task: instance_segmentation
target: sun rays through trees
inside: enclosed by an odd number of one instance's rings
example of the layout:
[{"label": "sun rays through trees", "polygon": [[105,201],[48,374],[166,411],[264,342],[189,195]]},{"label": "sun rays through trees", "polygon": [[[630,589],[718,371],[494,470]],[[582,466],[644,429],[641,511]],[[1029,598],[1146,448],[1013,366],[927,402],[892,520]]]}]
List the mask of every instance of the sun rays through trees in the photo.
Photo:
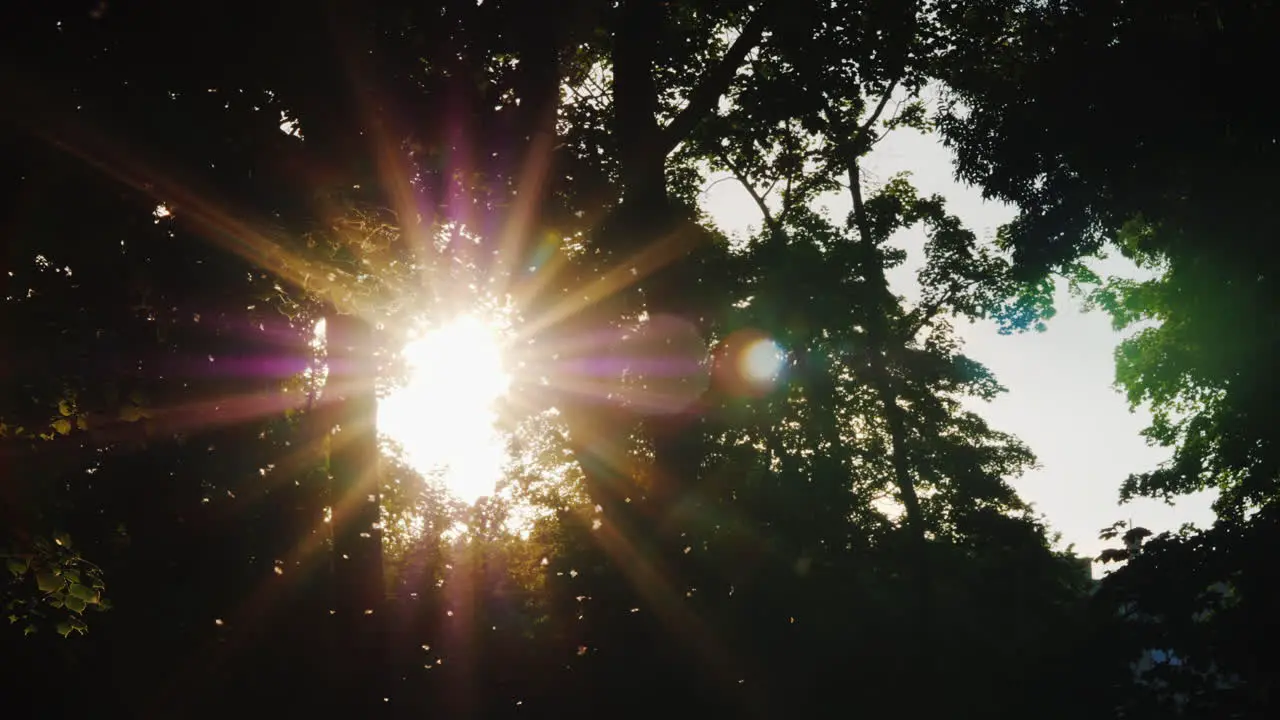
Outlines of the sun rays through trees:
[{"label": "sun rays through trees", "polygon": [[[1155,37],[1206,49],[1226,68],[1254,49],[1270,3],[1241,8],[888,0],[671,2],[589,0],[310,4],[291,0],[278,7],[45,2],[0,23],[0,130],[0,552],[5,558],[0,684],[19,715],[411,717],[820,717],[832,714],[975,717],[1217,716],[1265,717],[1275,669],[1246,650],[1249,636],[1265,638],[1274,574],[1259,547],[1275,535],[1269,321],[1271,262],[1261,251],[1228,252],[1215,233],[1270,233],[1266,202],[1275,143],[1248,109],[1147,119],[1191,70],[1171,53],[1166,70],[1137,69]],[[972,320],[1012,333],[1045,329],[1059,276],[1122,324],[1159,322],[1123,343],[1116,376],[1134,402],[1157,406],[1149,437],[1176,450],[1171,463],[1123,483],[1126,496],[1222,488],[1217,526],[1152,536],[1138,527],[1104,557],[1124,565],[1099,585],[1011,483],[1037,462],[1029,447],[979,412],[1005,388],[965,351],[957,326]],[[957,151],[955,170],[1022,214],[990,239],[970,230],[956,208],[903,174],[871,175],[868,159],[887,135],[936,132]],[[1096,277],[1082,259],[1106,245],[1143,260],[1160,276],[1142,284]],[[739,186],[753,231],[729,237],[703,205],[710,183]]]}]

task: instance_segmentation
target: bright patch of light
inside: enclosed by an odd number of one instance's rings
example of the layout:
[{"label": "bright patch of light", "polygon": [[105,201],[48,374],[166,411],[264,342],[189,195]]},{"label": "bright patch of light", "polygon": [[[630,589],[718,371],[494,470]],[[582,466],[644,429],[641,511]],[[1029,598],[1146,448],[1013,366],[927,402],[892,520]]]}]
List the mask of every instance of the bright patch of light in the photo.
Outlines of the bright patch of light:
[{"label": "bright patch of light", "polygon": [[774,341],[767,339],[761,339],[753,342],[742,355],[740,369],[744,376],[754,382],[760,383],[773,381],[778,375],[782,368],[785,356],[782,350]]},{"label": "bright patch of light", "polygon": [[282,111],[280,115],[280,122],[279,127],[280,131],[287,135],[297,138],[301,140],[303,136],[299,122],[295,119],[290,117],[287,112]]},{"label": "bright patch of light", "polygon": [[421,472],[441,470],[450,491],[468,503],[491,494],[500,478],[506,458],[506,444],[495,427],[495,402],[506,392],[510,379],[503,366],[498,330],[475,317],[464,317],[428,332],[408,344],[402,351],[412,373],[408,383],[379,402],[378,419],[379,430],[404,446],[408,462]]}]

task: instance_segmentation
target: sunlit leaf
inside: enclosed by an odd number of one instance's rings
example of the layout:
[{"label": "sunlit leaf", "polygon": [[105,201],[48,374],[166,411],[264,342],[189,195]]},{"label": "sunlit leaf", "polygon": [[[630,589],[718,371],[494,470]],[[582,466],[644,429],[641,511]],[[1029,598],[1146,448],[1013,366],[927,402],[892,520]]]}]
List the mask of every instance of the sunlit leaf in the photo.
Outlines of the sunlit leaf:
[{"label": "sunlit leaf", "polygon": [[37,585],[40,591],[48,593],[54,592],[62,589],[65,584],[64,580],[56,574],[51,571],[43,570],[36,573]]},{"label": "sunlit leaf", "polygon": [[91,588],[84,585],[72,583],[68,591],[71,596],[78,598],[87,602],[93,602],[97,596],[96,591]]}]

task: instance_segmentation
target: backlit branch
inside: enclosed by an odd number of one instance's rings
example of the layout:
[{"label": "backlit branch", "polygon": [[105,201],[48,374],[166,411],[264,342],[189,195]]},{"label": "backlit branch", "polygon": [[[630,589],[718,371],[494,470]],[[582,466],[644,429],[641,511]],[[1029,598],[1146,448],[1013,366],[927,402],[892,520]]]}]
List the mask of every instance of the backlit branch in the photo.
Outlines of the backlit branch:
[{"label": "backlit branch", "polygon": [[695,128],[700,121],[713,111],[720,98],[726,91],[746,57],[760,42],[768,23],[771,11],[780,4],[775,0],[771,0],[751,18],[715,68],[704,76],[702,81],[691,93],[687,104],[660,134],[658,152],[665,157]]},{"label": "backlit branch", "polygon": [[765,196],[760,194],[754,187],[749,178],[732,163],[724,153],[720,153],[720,159],[751,197],[762,213],[765,223],[771,231],[778,229],[776,221],[766,203]]}]

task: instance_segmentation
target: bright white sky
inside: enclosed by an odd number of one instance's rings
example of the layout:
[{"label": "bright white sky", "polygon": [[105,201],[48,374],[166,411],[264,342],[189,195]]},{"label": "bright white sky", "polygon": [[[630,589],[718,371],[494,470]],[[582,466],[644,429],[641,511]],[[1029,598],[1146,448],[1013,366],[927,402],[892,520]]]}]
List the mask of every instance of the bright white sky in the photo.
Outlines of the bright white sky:
[{"label": "bright white sky", "polygon": [[[1202,526],[1212,521],[1211,495],[1188,497],[1174,507],[1144,499],[1119,507],[1118,487],[1128,474],[1152,469],[1169,455],[1164,449],[1149,447],[1139,433],[1150,417],[1145,411],[1131,413],[1122,394],[1114,388],[1113,350],[1122,336],[1111,329],[1109,318],[1101,312],[1081,313],[1078,301],[1059,291],[1058,312],[1045,333],[1000,336],[992,322],[958,326],[967,354],[986,365],[1009,391],[991,403],[976,402],[974,406],[995,428],[1018,435],[1038,455],[1040,467],[1014,482],[1016,488],[1078,552],[1095,556],[1106,545],[1097,539],[1098,530],[1120,519],[1160,532],[1190,521]],[[865,165],[874,183],[908,170],[920,194],[942,194],[951,210],[982,238],[988,238],[1015,213],[1007,206],[984,202],[979,191],[954,181],[950,152],[933,136],[900,130],[883,139]],[[704,197],[704,206],[725,232],[742,235],[761,224],[758,210],[736,181],[717,182]],[[898,293],[916,298],[915,273],[922,261],[923,230],[902,233],[898,243],[909,251],[908,262],[891,272],[890,281]],[[1094,265],[1101,275],[1136,275],[1137,269],[1121,258],[1112,258]],[[849,210],[847,195],[828,203],[834,218],[843,218]]]}]

